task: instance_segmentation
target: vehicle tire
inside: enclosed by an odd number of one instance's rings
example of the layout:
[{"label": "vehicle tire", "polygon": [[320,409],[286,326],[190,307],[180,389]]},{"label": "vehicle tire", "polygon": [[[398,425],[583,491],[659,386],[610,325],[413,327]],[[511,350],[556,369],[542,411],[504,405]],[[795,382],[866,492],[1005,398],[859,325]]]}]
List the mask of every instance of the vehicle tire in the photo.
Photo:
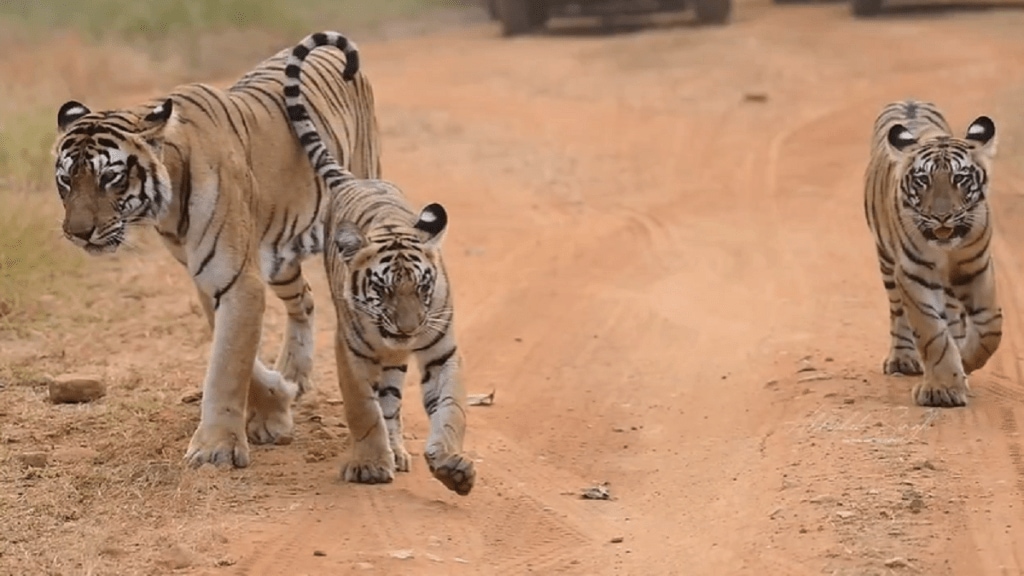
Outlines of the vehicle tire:
[{"label": "vehicle tire", "polygon": [[495,0],[497,13],[502,23],[504,36],[514,36],[529,32],[544,25],[548,18],[547,7],[544,0]]},{"label": "vehicle tire", "polygon": [[851,0],[851,9],[854,16],[861,17],[868,17],[876,15],[881,11],[882,4],[882,0]]},{"label": "vehicle tire", "polygon": [[705,24],[723,24],[727,22],[731,11],[731,0],[694,0],[694,8],[698,23]]}]

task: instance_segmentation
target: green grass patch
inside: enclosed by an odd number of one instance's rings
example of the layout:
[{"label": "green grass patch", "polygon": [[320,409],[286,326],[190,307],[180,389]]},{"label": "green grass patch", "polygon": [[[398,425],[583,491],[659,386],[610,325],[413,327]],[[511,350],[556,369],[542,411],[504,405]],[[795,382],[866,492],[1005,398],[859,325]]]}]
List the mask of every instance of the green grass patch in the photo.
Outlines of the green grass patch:
[{"label": "green grass patch", "polygon": [[56,137],[55,124],[55,113],[53,108],[19,107],[0,106],[0,185],[10,189],[39,189],[53,179],[53,161],[51,150]]},{"label": "green grass patch", "polygon": [[18,192],[0,189],[0,329],[9,329],[35,319],[46,307],[46,298],[59,297],[73,286],[84,256],[77,253],[60,235],[60,208],[57,200],[49,201],[43,197],[44,192]]},{"label": "green grass patch", "polygon": [[7,329],[33,319],[43,307],[38,297],[46,294],[57,295],[68,286],[67,272],[76,270],[81,259],[60,236],[60,205],[53,187],[45,184],[52,181],[53,163],[51,153],[55,132],[52,110],[7,100],[0,107],[0,329]]}]

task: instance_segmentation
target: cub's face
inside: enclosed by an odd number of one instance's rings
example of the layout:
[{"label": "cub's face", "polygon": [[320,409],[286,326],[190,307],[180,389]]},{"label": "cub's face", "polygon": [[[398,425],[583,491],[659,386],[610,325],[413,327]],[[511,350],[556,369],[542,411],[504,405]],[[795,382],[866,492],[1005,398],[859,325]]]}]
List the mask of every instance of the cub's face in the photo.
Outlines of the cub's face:
[{"label": "cub's face", "polygon": [[354,311],[372,321],[385,341],[394,347],[400,347],[431,331],[442,331],[447,325],[451,310],[438,298],[437,289],[441,263],[439,249],[446,222],[445,210],[438,204],[433,204],[424,209],[414,227],[407,233],[392,230],[378,236],[372,234],[364,235],[352,223],[344,223],[333,233],[333,238],[347,264],[346,297]]},{"label": "cub's face", "polygon": [[55,182],[64,208],[63,233],[68,240],[92,254],[115,252],[123,243],[127,227],[133,224],[150,223],[162,214],[170,200],[170,184],[166,169],[159,158],[163,129],[171,115],[172,103],[168,100],[148,115],[133,122],[127,114],[93,113],[77,102],[66,103],[58,112],[58,128],[60,132],[55,148]]},{"label": "cub's face", "polygon": [[983,116],[972,122],[964,138],[941,137],[919,142],[904,126],[896,125],[889,130],[888,141],[902,168],[898,192],[901,212],[930,244],[943,247],[955,247],[985,223],[989,165],[995,151],[995,125],[989,118]]},{"label": "cub's face", "polygon": [[[358,302],[358,308],[372,317],[383,337],[389,340],[399,343],[412,339],[422,334],[429,327],[430,311],[435,289],[436,269],[425,252],[409,247],[398,251],[378,251],[365,265],[353,269],[353,285],[359,288],[353,291],[353,300]],[[381,246],[367,246],[371,251]]]}]

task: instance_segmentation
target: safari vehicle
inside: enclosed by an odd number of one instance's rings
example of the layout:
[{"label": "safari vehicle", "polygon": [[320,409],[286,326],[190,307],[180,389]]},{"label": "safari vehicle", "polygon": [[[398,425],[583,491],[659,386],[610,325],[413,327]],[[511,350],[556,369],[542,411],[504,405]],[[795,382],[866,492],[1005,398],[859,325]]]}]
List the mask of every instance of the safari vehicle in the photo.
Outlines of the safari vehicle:
[{"label": "safari vehicle", "polygon": [[850,0],[851,4],[851,10],[854,16],[861,17],[875,16],[881,11],[883,0]]},{"label": "safari vehicle", "polygon": [[504,36],[512,36],[526,33],[544,26],[551,17],[560,16],[570,17],[609,16],[620,14],[637,14],[686,10],[692,8],[699,23],[706,24],[722,24],[727,21],[731,11],[732,0],[485,0],[492,18],[501,21]]}]

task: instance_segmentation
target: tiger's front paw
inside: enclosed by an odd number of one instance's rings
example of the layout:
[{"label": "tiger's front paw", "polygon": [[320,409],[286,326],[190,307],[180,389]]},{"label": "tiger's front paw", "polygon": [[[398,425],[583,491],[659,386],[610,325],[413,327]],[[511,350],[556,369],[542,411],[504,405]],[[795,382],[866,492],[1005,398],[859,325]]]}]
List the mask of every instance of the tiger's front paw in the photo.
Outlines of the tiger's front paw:
[{"label": "tiger's front paw", "polygon": [[428,466],[434,477],[444,484],[448,489],[464,496],[469,494],[475,484],[475,469],[473,461],[461,454],[455,454],[443,456],[432,455],[428,452],[425,456]]},{"label": "tiger's front paw", "polygon": [[916,350],[893,349],[883,364],[883,372],[888,375],[918,375],[922,374],[922,368],[919,356]]},{"label": "tiger's front paw", "polygon": [[391,483],[394,479],[395,465],[393,454],[389,451],[383,458],[361,459],[352,458],[342,466],[341,475],[346,482],[369,484]]},{"label": "tiger's front paw", "polygon": [[240,468],[248,467],[249,463],[249,448],[244,429],[234,430],[228,427],[200,424],[192,438],[184,458],[191,467],[196,468],[208,463],[216,466],[229,465]]},{"label": "tiger's front paw", "polygon": [[917,405],[929,407],[958,407],[967,406],[969,386],[966,379],[963,375],[956,375],[948,385],[941,384],[934,379],[925,378],[913,388],[913,398]]}]

